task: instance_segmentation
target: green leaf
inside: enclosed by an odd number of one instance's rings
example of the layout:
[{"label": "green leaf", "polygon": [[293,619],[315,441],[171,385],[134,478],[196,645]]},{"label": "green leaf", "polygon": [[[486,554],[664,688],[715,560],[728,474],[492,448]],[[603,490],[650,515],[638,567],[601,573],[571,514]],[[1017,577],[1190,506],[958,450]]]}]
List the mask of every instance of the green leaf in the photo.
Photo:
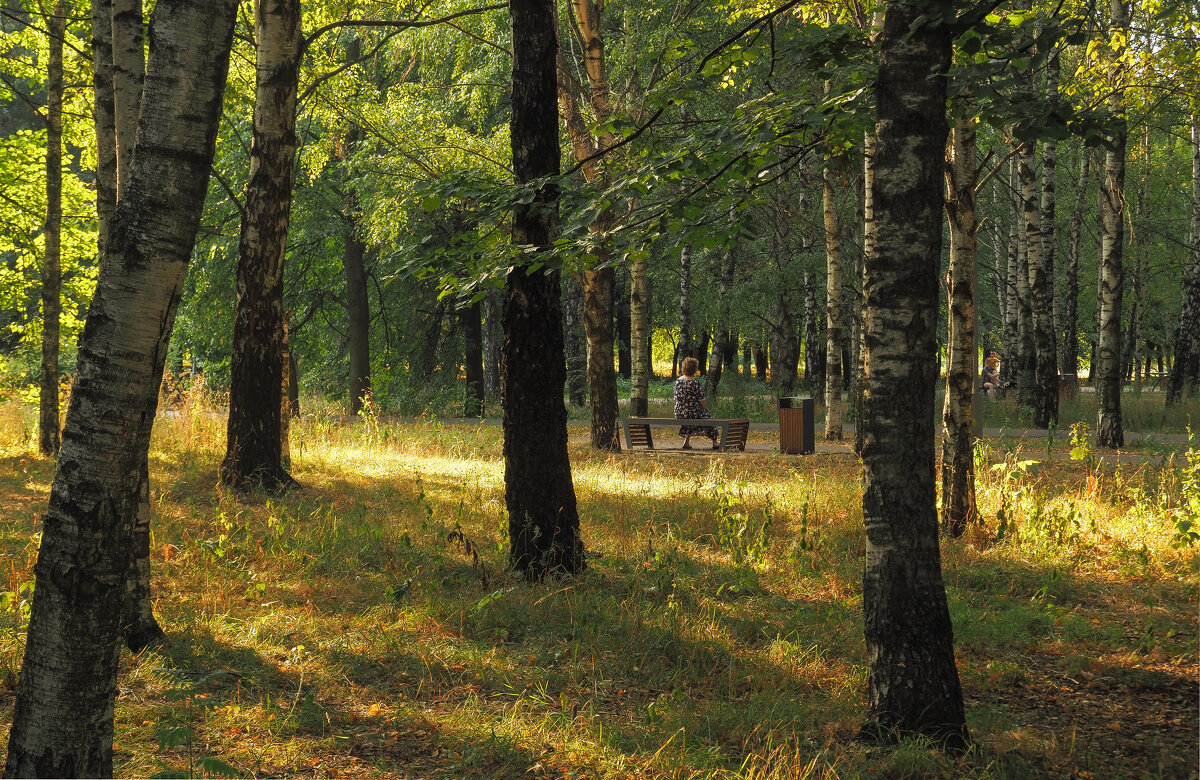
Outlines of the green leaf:
[{"label": "green leaf", "polygon": [[206,756],[201,759],[200,763],[206,775],[231,778],[238,778],[243,776],[242,772],[230,764],[216,757]]},{"label": "green leaf", "polygon": [[435,194],[431,194],[422,198],[420,204],[422,209],[426,212],[433,212],[440,208],[442,204],[441,198]]}]

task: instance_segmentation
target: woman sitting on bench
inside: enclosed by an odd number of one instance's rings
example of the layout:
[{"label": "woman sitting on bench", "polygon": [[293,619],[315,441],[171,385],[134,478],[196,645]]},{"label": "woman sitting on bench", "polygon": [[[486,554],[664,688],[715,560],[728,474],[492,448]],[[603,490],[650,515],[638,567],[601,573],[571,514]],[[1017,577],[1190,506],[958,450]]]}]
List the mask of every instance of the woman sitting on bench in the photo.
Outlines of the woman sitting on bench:
[{"label": "woman sitting on bench", "polygon": [[[710,419],[713,415],[707,410],[704,392],[697,376],[699,364],[695,357],[686,357],[682,364],[682,374],[676,381],[674,387],[674,417],[678,419]],[[690,439],[693,435],[706,435],[712,440],[712,449],[718,449],[718,429],[710,426],[693,426],[685,425],[680,427],[680,434],[685,439],[681,449],[691,450]]]}]

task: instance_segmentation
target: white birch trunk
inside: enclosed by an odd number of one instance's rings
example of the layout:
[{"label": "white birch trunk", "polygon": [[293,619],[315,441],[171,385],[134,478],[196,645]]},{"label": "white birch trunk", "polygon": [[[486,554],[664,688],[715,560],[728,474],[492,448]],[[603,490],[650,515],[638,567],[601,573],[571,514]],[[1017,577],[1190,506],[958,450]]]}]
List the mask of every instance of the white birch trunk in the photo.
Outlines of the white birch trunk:
[{"label": "white birch trunk", "polygon": [[159,0],[152,24],[155,45],[146,82],[146,99],[139,126],[140,147],[130,174],[128,195],[117,208],[79,352],[79,363],[36,567],[36,585],[8,752],[5,776],[106,777],[112,774],[113,705],[132,536],[169,337],[203,205],[222,102],[236,7],[234,0]]}]

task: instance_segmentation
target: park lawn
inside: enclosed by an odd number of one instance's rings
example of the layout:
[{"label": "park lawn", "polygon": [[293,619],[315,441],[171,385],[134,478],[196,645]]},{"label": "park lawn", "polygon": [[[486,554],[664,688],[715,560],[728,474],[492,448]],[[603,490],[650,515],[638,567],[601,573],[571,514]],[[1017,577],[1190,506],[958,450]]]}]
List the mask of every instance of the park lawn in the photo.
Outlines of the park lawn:
[{"label": "park lawn", "polygon": [[[1200,509],[1200,487],[1179,464],[1032,463],[994,448],[979,480],[982,526],[943,546],[945,578],[956,629],[958,662],[976,747],[965,757],[946,757],[918,743],[875,749],[853,739],[866,713],[860,582],[864,546],[858,464],[847,456],[605,454],[570,445],[590,570],[581,577],[528,586],[504,573],[506,533],[500,428],[310,416],[292,426],[292,467],[303,488],[277,498],[233,493],[216,486],[225,421],[200,407],[186,407],[158,422],[151,461],[154,518],[153,559],[158,614],[171,643],[123,661],[116,715],[117,772],[122,776],[233,771],[245,776],[452,778],[713,777],[1189,777],[1197,762],[1197,547],[1184,545],[1178,522]],[[32,452],[31,409],[11,404],[0,411],[0,540],[7,562],[0,583],[0,736],[7,739],[40,516],[45,507],[54,464]]]}]

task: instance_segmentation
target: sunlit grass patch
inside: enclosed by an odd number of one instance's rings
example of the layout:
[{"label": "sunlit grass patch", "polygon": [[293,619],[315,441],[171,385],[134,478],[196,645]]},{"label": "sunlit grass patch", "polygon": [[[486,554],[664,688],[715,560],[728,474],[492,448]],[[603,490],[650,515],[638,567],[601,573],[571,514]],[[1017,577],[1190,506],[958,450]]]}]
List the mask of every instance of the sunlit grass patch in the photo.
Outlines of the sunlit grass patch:
[{"label": "sunlit grass patch", "polygon": [[[302,486],[281,496],[228,491],[217,484],[225,417],[199,402],[190,412],[159,418],[151,457],[155,596],[171,644],[123,661],[117,724],[119,774],[143,776],[165,771],[203,775],[216,759],[252,776],[760,778],[1138,776],[1139,761],[1195,753],[1196,548],[1180,541],[1177,523],[1193,491],[1183,463],[1112,466],[1082,461],[1016,466],[1022,455],[996,450],[980,465],[979,522],[964,539],[943,542],[944,577],[956,626],[958,662],[977,748],[958,759],[915,741],[883,750],[853,741],[865,713],[866,665],[860,590],[864,545],[858,463],[850,455],[793,457],[754,453],[690,457],[598,453],[576,439],[569,447],[589,568],[583,576],[529,585],[508,573],[500,428],[351,418],[316,410],[292,423],[291,467]],[[44,508],[54,464],[25,450],[0,477],[0,542],[6,554],[0,592],[13,594],[0,611],[0,694],[10,701],[20,656],[39,514]]]}]

